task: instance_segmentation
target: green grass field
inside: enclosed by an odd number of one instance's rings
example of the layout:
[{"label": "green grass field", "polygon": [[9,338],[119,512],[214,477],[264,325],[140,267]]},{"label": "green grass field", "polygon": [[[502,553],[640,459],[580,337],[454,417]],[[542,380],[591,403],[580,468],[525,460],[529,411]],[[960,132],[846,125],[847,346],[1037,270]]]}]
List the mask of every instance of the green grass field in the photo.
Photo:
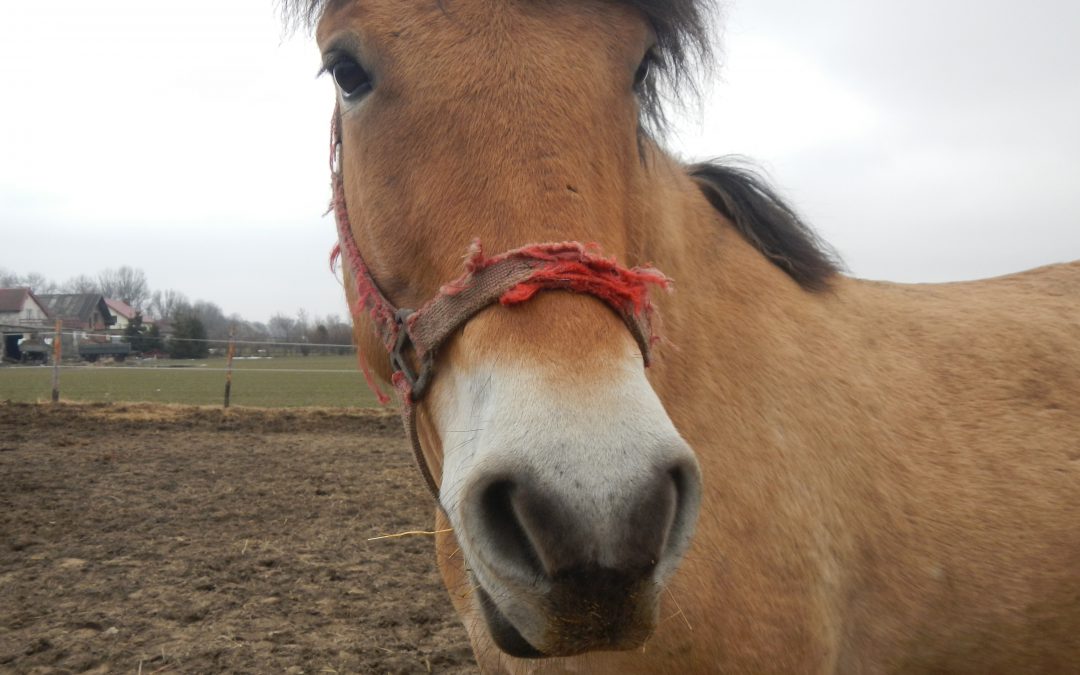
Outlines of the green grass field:
[{"label": "green grass field", "polygon": [[[267,407],[375,407],[377,403],[357,368],[355,356],[301,356],[235,361],[231,397],[232,405]],[[61,369],[61,400],[95,402],[121,401],[219,405],[223,402],[225,381],[224,358],[196,361],[159,361],[156,366],[112,363],[76,364]],[[0,371],[0,399],[25,402],[50,400],[52,368],[44,366],[1,366]]]}]

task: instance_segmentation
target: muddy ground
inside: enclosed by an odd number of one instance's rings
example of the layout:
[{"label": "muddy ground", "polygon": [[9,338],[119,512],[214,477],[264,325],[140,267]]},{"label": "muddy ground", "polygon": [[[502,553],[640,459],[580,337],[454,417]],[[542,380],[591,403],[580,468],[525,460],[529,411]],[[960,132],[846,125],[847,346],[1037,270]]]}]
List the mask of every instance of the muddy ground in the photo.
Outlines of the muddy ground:
[{"label": "muddy ground", "polygon": [[432,538],[426,536],[367,541],[372,536],[433,527],[433,508],[392,413],[320,410],[238,410],[140,405],[26,405],[0,402],[0,672],[23,673],[473,673],[477,671],[465,636],[436,571]]}]

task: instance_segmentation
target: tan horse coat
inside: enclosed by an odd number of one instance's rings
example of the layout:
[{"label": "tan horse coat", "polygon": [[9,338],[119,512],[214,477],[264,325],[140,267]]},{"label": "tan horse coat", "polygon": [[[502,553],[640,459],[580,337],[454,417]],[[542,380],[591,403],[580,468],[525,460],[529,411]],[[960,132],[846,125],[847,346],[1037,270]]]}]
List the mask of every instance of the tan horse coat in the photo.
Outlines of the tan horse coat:
[{"label": "tan horse coat", "polygon": [[549,663],[514,662],[490,647],[471,607],[452,535],[439,540],[439,563],[458,610],[472,629],[479,660],[491,672],[753,673],[848,672],[1058,673],[1080,671],[1080,263],[1053,266],[995,279],[942,285],[905,285],[838,278],[829,292],[808,295],[754,250],[713,211],[689,181],[675,176],[671,189],[683,197],[665,208],[680,223],[655,259],[660,269],[677,270],[678,291],[661,301],[667,346],[649,378],[703,466],[705,496],[695,541],[672,585],[661,626],[642,653],[588,655]]},{"label": "tan horse coat", "polygon": [[[496,252],[536,241],[596,240],[627,265],[650,261],[677,281],[676,293],[658,298],[665,339],[647,376],[677,428],[698,454],[705,493],[693,543],[664,596],[659,627],[642,650],[535,661],[512,659],[495,648],[480,617],[454,534],[438,537],[438,563],[485,672],[699,673],[1080,672],[1080,263],[1061,265],[985,281],[939,285],[900,285],[834,277],[826,291],[808,292],[769,260],[712,207],[683,167],[646,141],[638,157],[637,107],[627,86],[650,36],[639,15],[616,2],[462,0],[441,14],[435,3],[366,0],[332,3],[318,28],[321,46],[354,51],[380,75],[370,101],[343,109],[345,172],[355,237],[384,290],[401,306],[415,306],[460,272],[460,254],[475,235]],[[566,370],[568,380],[602,378],[611,354],[630,339],[616,317],[591,299],[550,292],[513,311],[493,307],[474,320],[442,355],[439,372],[452,372],[482,358],[523,358],[580,365]],[[429,460],[438,473],[444,446],[425,402],[422,431]],[[372,329],[361,319],[356,336],[368,355],[380,354]],[[555,55],[540,68],[535,54]]]},{"label": "tan horse coat", "polygon": [[472,632],[480,663],[490,672],[797,673],[843,672],[1056,673],[1080,671],[1080,263],[1054,266],[984,281],[935,285],[909,285],[838,279],[826,294],[808,295],[751,248],[706,204],[689,180],[676,180],[686,237],[669,239],[658,267],[679,270],[677,292],[661,301],[667,347],[649,378],[703,466],[705,493],[696,539],[671,587],[660,628],[642,653],[598,654],[549,663],[513,662],[488,645],[471,607],[453,535],[438,541],[438,560],[456,606]]}]

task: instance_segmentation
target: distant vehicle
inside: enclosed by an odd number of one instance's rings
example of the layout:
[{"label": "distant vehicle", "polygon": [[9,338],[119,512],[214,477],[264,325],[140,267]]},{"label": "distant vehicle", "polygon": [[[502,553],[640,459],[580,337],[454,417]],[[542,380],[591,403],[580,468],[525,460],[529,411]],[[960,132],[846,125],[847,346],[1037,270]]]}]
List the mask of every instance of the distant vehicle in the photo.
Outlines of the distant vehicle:
[{"label": "distant vehicle", "polygon": [[20,355],[19,361],[22,363],[40,363],[45,364],[49,362],[51,347],[41,342],[24,341],[19,347]]},{"label": "distant vehicle", "polygon": [[48,363],[50,359],[51,346],[47,345],[36,336],[21,340],[19,335],[7,335],[5,342],[5,348],[3,358],[3,363],[24,364],[32,364],[36,363],[43,364]]},{"label": "distant vehicle", "polygon": [[92,363],[97,361],[101,358],[110,356],[117,362],[123,362],[131,352],[130,344],[126,343],[112,342],[104,343],[84,342],[77,345],[77,352],[80,358],[88,362]]}]

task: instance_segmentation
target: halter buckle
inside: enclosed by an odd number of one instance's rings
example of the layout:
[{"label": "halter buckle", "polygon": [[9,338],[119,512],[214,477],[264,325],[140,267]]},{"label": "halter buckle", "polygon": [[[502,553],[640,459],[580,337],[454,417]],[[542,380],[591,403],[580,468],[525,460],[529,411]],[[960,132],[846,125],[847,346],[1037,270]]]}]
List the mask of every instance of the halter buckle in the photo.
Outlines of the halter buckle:
[{"label": "halter buckle", "polygon": [[405,352],[411,347],[415,350],[416,346],[409,331],[407,320],[416,310],[402,308],[395,311],[394,320],[397,331],[394,347],[390,354],[391,365],[395,372],[400,372],[409,385],[411,398],[415,401],[419,400],[425,392],[430,379],[432,359],[430,353],[421,357],[422,361],[419,374],[415,371]]}]

